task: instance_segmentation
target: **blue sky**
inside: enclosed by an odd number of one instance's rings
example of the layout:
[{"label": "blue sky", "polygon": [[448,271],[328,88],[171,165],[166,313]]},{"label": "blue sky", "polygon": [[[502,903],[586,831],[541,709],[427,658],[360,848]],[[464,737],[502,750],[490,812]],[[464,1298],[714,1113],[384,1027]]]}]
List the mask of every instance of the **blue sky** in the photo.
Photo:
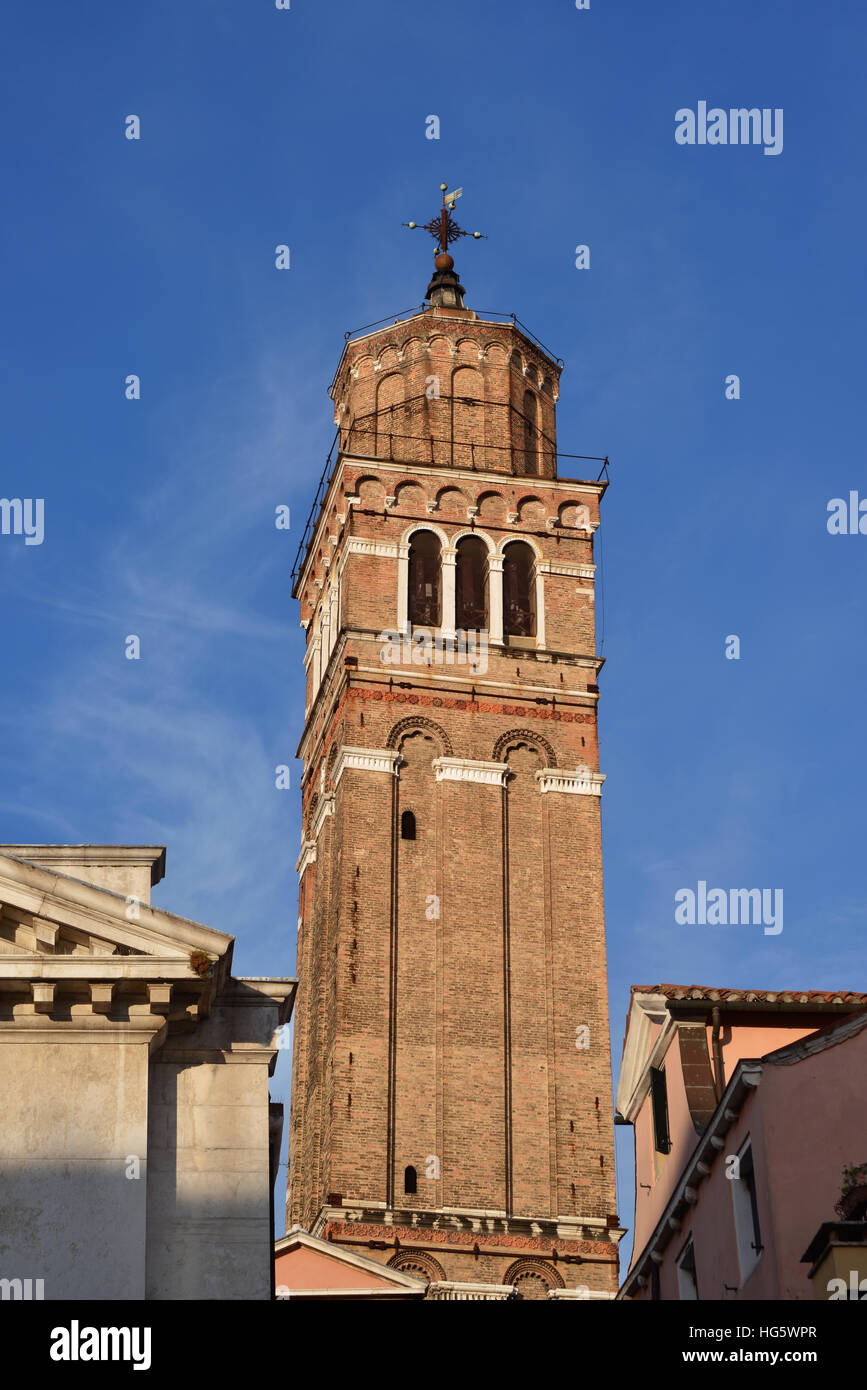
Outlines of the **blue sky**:
[{"label": "blue sky", "polygon": [[[287,575],[333,431],[327,388],[348,330],[422,301],[430,264],[429,243],[400,225],[435,213],[440,180],[465,187],[459,218],[490,237],[455,251],[470,307],[514,312],[566,362],[559,412],[560,447],[613,460],[601,531],[605,659],[600,724],[612,1032],[617,1061],[630,984],[663,981],[761,987],[864,988],[865,537],[827,534],[828,500],[867,488],[863,454],[865,11],[856,1],[735,0],[723,7],[647,0],[525,3],[296,0],[283,12],[267,0],[152,0],[147,6],[47,3],[6,12],[2,87],[5,297],[2,496],[46,499],[44,544],[0,535],[3,677],[0,693],[0,841],[165,842],[169,861],[157,903],[235,934],[238,973],[294,973],[298,794],[274,789],[274,766],[292,760],[303,717],[302,640]],[[783,888],[784,931],[676,925],[673,893],[704,879],[714,886]],[[675,111],[707,104],[784,109],[784,150],[675,144]],[[631,1221],[631,1131],[619,1130],[622,1218]],[[274,508],[291,505],[293,530],[274,529]],[[141,376],[141,400],[124,399],[127,374]],[[140,635],[141,660],[124,659],[124,638]],[[278,243],[291,246],[291,270],[274,269]],[[141,117],[141,140],[123,138],[127,115]],[[727,635],[741,637],[741,660],[724,659]],[[590,245],[590,270],[575,269],[576,244]],[[725,400],[725,378],[740,376],[741,399]],[[440,140],[424,136],[429,114],[440,117]]]}]

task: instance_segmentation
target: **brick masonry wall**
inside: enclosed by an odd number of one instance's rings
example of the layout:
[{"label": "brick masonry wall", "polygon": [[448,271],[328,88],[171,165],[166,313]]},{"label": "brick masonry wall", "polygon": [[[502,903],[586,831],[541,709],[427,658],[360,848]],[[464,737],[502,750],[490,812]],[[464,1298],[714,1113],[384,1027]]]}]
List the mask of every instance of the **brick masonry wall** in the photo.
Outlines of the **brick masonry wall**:
[{"label": "brick masonry wall", "polygon": [[[318,837],[304,877],[291,1122],[289,1216],[311,1229],[329,1204],[366,1211],[358,1248],[387,1260],[403,1249],[385,1212],[396,1209],[443,1223],[431,1236],[444,1277],[497,1283],[518,1257],[541,1260],[570,1286],[616,1289],[616,1250],[604,1227],[570,1252],[557,1218],[612,1223],[615,1204],[599,799],[541,788],[534,773],[549,767],[598,769],[592,539],[602,487],[543,477],[476,477],[460,450],[452,467],[343,458],[336,470],[298,592],[309,643],[322,642],[324,655],[308,672],[308,713],[302,745],[304,839]],[[437,527],[447,545],[471,529],[499,546],[509,535],[533,542],[543,567],[545,644],[529,639],[489,650],[487,672],[474,674],[464,665],[383,664],[380,632],[397,627],[399,548],[416,525]],[[391,329],[348,347],[333,390],[342,423],[415,394],[434,368],[483,373],[483,399],[522,397],[528,378],[543,397],[542,422],[553,439],[556,371],[511,328],[456,321],[440,340]],[[504,1230],[502,1253],[453,1233],[467,1224],[447,1209],[504,1214],[540,1223],[539,1248]],[[441,756],[509,764],[507,783],[436,780],[433,762]],[[335,760],[341,747],[392,749],[402,756],[397,773],[348,767],[334,784]],[[509,470],[523,468],[518,442],[500,431],[508,413],[485,410],[467,426],[475,440],[509,443]],[[319,627],[332,588],[339,594],[338,629],[326,639]],[[401,814],[415,814],[416,839],[400,838]],[[403,1192],[408,1165],[417,1171],[417,1193]],[[589,1047],[576,1047],[577,1028],[589,1028]],[[323,802],[333,795],[333,814],[322,817]]]}]

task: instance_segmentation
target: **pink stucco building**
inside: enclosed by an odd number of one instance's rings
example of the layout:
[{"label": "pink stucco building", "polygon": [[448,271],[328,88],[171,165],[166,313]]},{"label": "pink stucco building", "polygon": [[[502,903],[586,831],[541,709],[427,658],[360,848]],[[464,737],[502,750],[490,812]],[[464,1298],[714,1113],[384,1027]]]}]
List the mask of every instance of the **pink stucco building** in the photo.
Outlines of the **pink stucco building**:
[{"label": "pink stucco building", "polygon": [[633,1299],[813,1299],[804,1253],[820,1225],[832,1218],[840,1194],[843,1168],[867,1161],[867,995],[848,992],[748,991],[661,985],[632,988],[617,1101],[619,1121],[634,1125],[636,1186],[633,1257],[618,1297]]}]

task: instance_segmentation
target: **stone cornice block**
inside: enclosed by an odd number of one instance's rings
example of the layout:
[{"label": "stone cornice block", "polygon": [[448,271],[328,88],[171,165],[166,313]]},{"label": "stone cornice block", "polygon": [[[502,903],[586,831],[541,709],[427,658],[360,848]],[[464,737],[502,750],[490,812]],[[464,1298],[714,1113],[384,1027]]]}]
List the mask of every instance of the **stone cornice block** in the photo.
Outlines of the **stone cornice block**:
[{"label": "stone cornice block", "polygon": [[319,835],[326,819],[334,814],[335,806],[335,798],[333,793],[323,797],[318,804],[311,829],[314,843],[318,840]]},{"label": "stone cornice block", "polygon": [[350,537],[346,544],[346,554],[367,554],[393,558],[399,555],[399,546],[397,542],[357,537]]},{"label": "stone cornice block", "polygon": [[578,563],[572,564],[556,560],[539,560],[536,567],[540,573],[588,579],[593,579],[597,568],[595,564],[588,564]]},{"label": "stone cornice block", "polygon": [[509,765],[503,762],[477,761],[454,757],[441,757],[432,761],[437,781],[458,781],[489,785],[503,786],[509,771]]},{"label": "stone cornice block", "polygon": [[514,1286],[448,1281],[437,1281],[429,1284],[427,1295],[428,1300],[449,1301],[511,1300],[517,1298],[517,1292]]},{"label": "stone cornice block", "polygon": [[147,984],[148,1001],[151,1012],[159,1014],[169,1013],[171,1004],[172,984],[163,982],[151,982]]},{"label": "stone cornice block", "polygon": [[587,768],[579,768],[574,771],[559,769],[546,769],[535,772],[535,776],[541,793],[558,792],[569,794],[589,795],[601,797],[605,774],[593,772]]},{"label": "stone cornice block", "polygon": [[343,746],[339,751],[334,770],[333,781],[336,788],[346,770],[358,770],[368,772],[384,772],[394,775],[402,759],[398,750]]},{"label": "stone cornice block", "polygon": [[301,848],[295,867],[296,873],[302,876],[310,864],[315,864],[317,860],[317,852],[315,840],[303,841]]},{"label": "stone cornice block", "polygon": [[32,993],[34,1009],[38,1013],[50,1013],[53,1007],[56,988],[56,984],[52,982],[32,982]]},{"label": "stone cornice block", "polygon": [[113,982],[90,982],[89,987],[91,1007],[94,1013],[110,1013],[112,1008],[112,998],[115,986]]}]

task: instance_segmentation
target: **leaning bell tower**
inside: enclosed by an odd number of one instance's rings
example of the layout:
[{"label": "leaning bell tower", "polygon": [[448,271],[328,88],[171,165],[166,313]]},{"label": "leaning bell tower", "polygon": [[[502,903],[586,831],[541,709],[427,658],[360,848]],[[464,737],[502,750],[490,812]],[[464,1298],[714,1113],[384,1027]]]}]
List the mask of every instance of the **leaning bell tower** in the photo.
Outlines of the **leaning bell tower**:
[{"label": "leaning bell tower", "polygon": [[306,636],[306,712],[301,742],[303,819],[287,1225],[293,1224],[429,1282],[428,1298],[610,1298],[617,1289],[617,1239],[600,826],[597,657],[594,616],[594,538],[607,469],[557,449],[556,409],[562,365],[513,317],[469,309],[448,246],[465,234],[452,217],[456,198],[443,187],[443,207],[429,225],[438,246],[424,308],[348,338],[331,388],[337,435],[300,548],[294,579]]}]

